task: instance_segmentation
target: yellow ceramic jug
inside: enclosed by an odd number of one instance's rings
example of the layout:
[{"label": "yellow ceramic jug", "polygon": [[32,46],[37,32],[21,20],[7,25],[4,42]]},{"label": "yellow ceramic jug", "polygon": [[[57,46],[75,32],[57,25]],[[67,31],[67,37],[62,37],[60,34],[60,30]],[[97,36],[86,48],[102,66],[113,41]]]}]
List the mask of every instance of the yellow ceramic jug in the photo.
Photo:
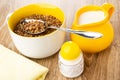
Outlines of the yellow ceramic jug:
[{"label": "yellow ceramic jug", "polygon": [[[72,41],[76,42],[83,51],[89,53],[96,53],[103,50],[109,46],[113,40],[114,34],[114,32],[111,24],[109,20],[111,16],[114,11],[114,6],[112,4],[106,3],[101,6],[93,6],[95,5],[86,6],[78,10],[76,13],[74,21],[72,25],[72,29],[77,30],[83,30],[90,31],[99,32],[103,34],[103,37],[96,39],[92,39],[83,37],[75,34],[71,34],[71,37]],[[78,24],[78,19],[82,13],[89,11],[97,11],[95,10],[100,10],[104,12],[104,14],[105,18],[102,20],[101,21],[87,24]]]}]

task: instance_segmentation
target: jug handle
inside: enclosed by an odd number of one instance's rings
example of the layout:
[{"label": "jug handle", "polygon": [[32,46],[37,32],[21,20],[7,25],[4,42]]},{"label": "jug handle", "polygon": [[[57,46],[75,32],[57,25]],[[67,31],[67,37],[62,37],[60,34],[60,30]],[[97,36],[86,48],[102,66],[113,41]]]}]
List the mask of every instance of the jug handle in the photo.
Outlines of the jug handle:
[{"label": "jug handle", "polygon": [[104,3],[102,6],[108,13],[109,17],[109,19],[112,15],[114,11],[114,6],[113,5],[108,3]]}]

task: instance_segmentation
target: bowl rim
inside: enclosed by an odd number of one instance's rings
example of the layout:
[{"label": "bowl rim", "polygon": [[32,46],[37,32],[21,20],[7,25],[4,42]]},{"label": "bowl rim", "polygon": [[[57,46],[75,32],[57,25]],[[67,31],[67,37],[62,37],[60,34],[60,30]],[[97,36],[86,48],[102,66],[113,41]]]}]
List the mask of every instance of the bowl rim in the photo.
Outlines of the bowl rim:
[{"label": "bowl rim", "polygon": [[[8,25],[8,28],[10,31],[11,32],[16,35],[16,36],[23,37],[23,38],[43,38],[44,37],[50,36],[56,33],[56,32],[58,32],[59,30],[56,30],[48,34],[42,35],[41,36],[37,36],[37,37],[26,37],[26,36],[21,36],[21,35],[17,34],[11,29],[11,27],[9,26],[8,22],[10,17],[11,17],[11,16],[14,12],[9,13],[7,17],[7,25]],[[66,18],[65,15],[63,11],[60,7],[57,6],[52,4],[49,4],[49,5],[52,5],[60,9],[60,11],[63,13],[63,17],[64,17],[64,19],[61,26],[60,26],[60,28],[67,25],[65,25]],[[39,4],[48,4],[48,3],[39,3]],[[26,5],[26,6],[33,5],[33,4]],[[38,3],[34,3],[34,4],[38,4]],[[16,10],[19,10],[20,8]],[[23,6],[24,8],[25,6]],[[21,7],[22,8],[22,7]]]}]

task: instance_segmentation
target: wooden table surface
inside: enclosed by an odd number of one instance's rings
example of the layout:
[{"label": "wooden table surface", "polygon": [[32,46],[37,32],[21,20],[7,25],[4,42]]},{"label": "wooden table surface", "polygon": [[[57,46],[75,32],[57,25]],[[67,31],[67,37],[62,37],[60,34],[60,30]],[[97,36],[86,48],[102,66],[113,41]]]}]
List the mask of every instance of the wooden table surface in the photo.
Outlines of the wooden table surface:
[{"label": "wooden table surface", "polygon": [[[48,67],[50,71],[49,72],[45,80],[120,80],[120,0],[0,0],[0,44],[4,45],[5,46],[14,51],[19,53],[15,47],[12,41],[9,33],[7,28],[7,24],[3,22],[5,22],[6,15],[11,12],[12,12],[20,7],[21,7],[27,4],[39,2],[45,2],[57,5],[58,6],[63,10],[66,16],[66,23],[67,27],[70,27],[73,21],[74,16],[77,9],[81,8],[83,6],[91,4],[97,5],[101,5],[106,2],[112,3],[115,7],[115,12],[112,17],[111,20],[115,33],[115,35],[113,43],[108,48],[103,51],[98,53],[99,54],[88,54],[84,53],[85,64],[85,68],[83,74],[80,76],[74,79],[69,79],[62,76],[58,68],[58,52],[54,55],[50,57],[43,59],[30,59],[44,66]],[[70,34],[67,34],[66,38],[66,42],[68,40],[70,40],[69,35]]]}]

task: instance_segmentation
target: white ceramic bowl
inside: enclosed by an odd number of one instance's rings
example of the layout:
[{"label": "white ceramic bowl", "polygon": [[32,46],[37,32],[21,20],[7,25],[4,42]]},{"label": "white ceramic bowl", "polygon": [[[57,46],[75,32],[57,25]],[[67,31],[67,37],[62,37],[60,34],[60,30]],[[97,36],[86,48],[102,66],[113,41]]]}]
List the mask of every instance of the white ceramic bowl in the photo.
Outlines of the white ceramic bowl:
[{"label": "white ceramic bowl", "polygon": [[[16,47],[24,55],[28,57],[31,57],[31,58],[44,58],[52,55],[55,54],[60,48],[62,44],[64,42],[64,38],[65,38],[65,32],[62,31],[59,31],[57,30],[49,34],[43,36],[40,36],[40,37],[24,37],[24,36],[21,36],[13,32],[13,29],[16,24],[20,19],[23,18],[23,16],[21,17],[21,15],[24,15],[24,17],[27,16],[25,13],[26,13],[25,11],[22,11],[23,9],[20,9],[16,11],[13,13],[8,17],[7,23],[8,23],[8,28],[11,36],[11,35],[12,39]],[[63,16],[64,17],[64,20],[62,21],[62,24],[61,27],[65,27],[65,16],[64,16],[64,13],[59,9],[59,11],[61,11],[59,14],[61,13]],[[45,5],[48,5],[47,7],[43,6],[42,7],[44,7],[44,8],[48,8],[48,6],[57,7],[49,4],[45,4]],[[29,7],[34,6],[34,8],[36,7],[34,5],[36,5],[36,4],[29,5]],[[41,4],[37,4],[37,8],[42,6],[38,6],[38,5],[41,5]],[[15,23],[14,21],[16,21]],[[53,11],[56,12],[53,10]],[[26,8],[26,6],[25,7]],[[43,4],[42,4],[43,5]],[[23,7],[24,8],[24,7]],[[53,13],[53,12],[52,12]],[[25,14],[25,15],[24,15]],[[30,14],[29,14],[30,15]],[[20,18],[21,17],[21,18]]]}]

